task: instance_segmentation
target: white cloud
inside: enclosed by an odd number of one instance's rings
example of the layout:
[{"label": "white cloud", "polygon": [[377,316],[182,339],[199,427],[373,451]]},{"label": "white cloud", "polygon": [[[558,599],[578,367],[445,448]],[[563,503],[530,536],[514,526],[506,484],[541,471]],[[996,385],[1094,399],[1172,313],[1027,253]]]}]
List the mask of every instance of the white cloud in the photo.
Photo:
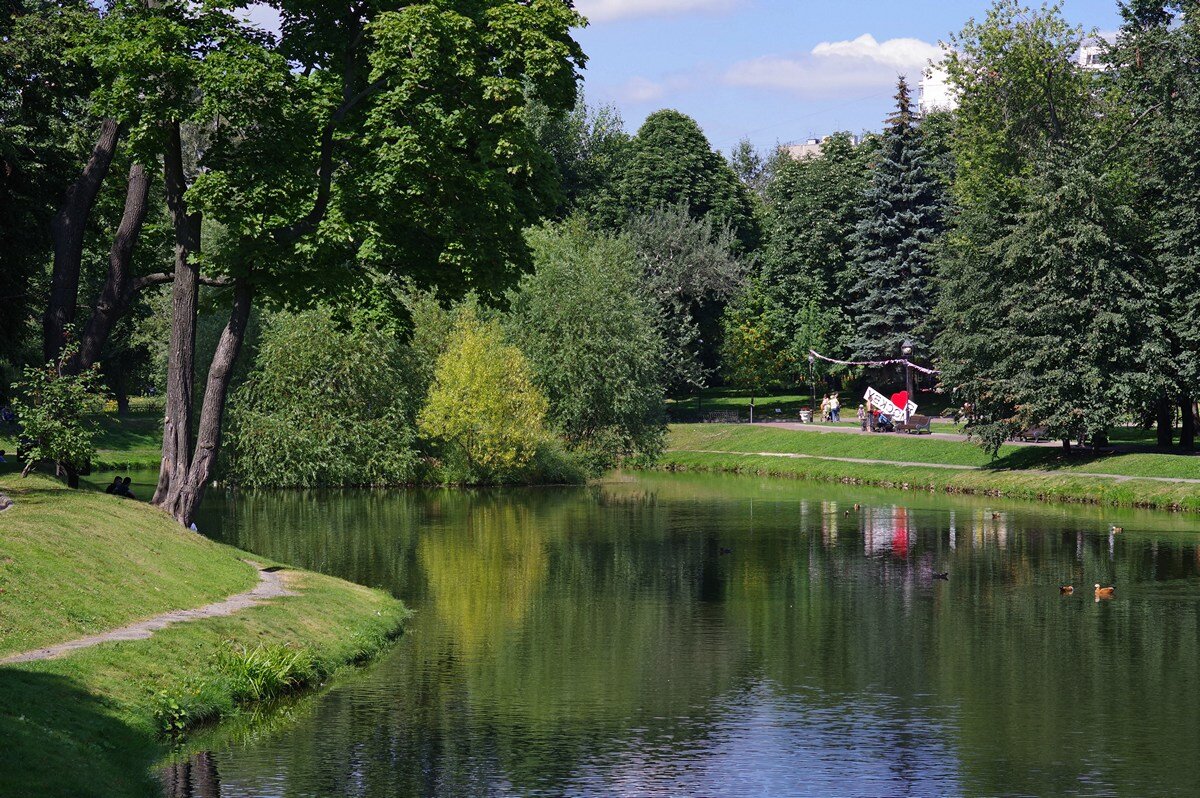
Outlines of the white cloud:
[{"label": "white cloud", "polygon": [[898,38],[880,42],[868,33],[853,40],[819,43],[807,54],[796,57],[766,56],[734,64],[725,74],[724,80],[731,85],[788,89],[809,97],[825,97],[836,96],[844,92],[886,88],[895,82],[897,75],[906,73],[913,82],[918,79],[931,60],[939,60],[943,52],[938,45],[911,38]]},{"label": "white cloud", "polygon": [[663,97],[667,88],[664,84],[641,77],[634,77],[613,89],[612,95],[621,101],[632,103],[642,103],[655,101]]},{"label": "white cloud", "polygon": [[672,15],[696,12],[725,10],[739,4],[742,0],[578,0],[577,9],[592,22],[605,22],[636,17]]}]

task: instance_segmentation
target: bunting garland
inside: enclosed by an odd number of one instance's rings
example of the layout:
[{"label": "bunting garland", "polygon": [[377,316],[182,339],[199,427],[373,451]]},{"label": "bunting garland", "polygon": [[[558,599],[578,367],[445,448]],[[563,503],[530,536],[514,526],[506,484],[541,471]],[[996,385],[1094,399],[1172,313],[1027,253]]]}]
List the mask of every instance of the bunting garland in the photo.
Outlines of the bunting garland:
[{"label": "bunting garland", "polygon": [[897,359],[877,361],[848,361],[835,359],[823,355],[810,348],[810,355],[827,362],[842,365],[855,366],[878,367],[893,365],[904,365],[925,374],[933,375],[940,374],[940,371],[920,366],[912,363],[904,359]]}]

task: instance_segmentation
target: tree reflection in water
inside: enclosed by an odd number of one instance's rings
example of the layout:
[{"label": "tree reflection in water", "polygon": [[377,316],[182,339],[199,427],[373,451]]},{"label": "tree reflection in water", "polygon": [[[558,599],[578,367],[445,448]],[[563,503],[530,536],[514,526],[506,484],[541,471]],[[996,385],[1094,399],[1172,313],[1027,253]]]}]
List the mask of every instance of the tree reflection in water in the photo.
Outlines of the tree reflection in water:
[{"label": "tree reflection in water", "polygon": [[[1177,794],[1200,782],[1200,569],[1195,520],[1185,517],[985,501],[732,477],[649,475],[584,489],[249,496],[212,502],[204,528],[221,528],[229,541],[275,558],[391,589],[417,609],[410,634],[381,662],[312,703],[296,722],[247,746],[218,751],[224,797],[270,795],[435,796],[480,795],[778,795],[1090,793]],[[1118,584],[1117,599],[1100,604],[1060,596],[1058,585]],[[1127,530],[1110,540],[1112,522]]]}]

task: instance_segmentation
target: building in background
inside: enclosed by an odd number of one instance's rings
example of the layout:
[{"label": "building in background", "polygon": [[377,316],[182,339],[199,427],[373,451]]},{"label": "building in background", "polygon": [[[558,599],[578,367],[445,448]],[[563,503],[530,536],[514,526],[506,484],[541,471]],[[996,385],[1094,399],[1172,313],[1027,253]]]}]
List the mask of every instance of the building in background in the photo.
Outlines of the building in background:
[{"label": "building in background", "polygon": [[[802,160],[819,157],[823,154],[822,143],[831,137],[827,136],[822,138],[808,138],[804,142],[784,144],[779,147],[784,151],[794,160]],[[858,146],[861,142],[861,137],[854,135],[850,135],[850,142],[852,146]]]}]

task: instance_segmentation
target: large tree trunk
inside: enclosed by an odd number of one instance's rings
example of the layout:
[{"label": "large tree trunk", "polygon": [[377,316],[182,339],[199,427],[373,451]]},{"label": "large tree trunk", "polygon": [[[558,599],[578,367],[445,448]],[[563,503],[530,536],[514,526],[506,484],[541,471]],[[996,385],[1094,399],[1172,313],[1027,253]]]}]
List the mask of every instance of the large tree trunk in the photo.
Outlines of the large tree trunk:
[{"label": "large tree trunk", "polygon": [[99,191],[110,167],[122,128],[114,119],[105,119],[101,124],[100,132],[92,153],[81,175],[67,190],[61,207],[51,224],[54,253],[50,292],[46,311],[43,318],[44,358],[47,362],[53,361],[66,343],[66,328],[74,322],[77,311],[82,252],[87,222]]},{"label": "large tree trunk", "polygon": [[223,331],[212,359],[205,390],[194,454],[185,478],[160,506],[185,526],[191,525],[216,466],[221,442],[223,417],[233,371],[244,341],[252,304],[252,290],[246,281],[238,281],[235,285],[232,308],[229,321]]},{"label": "large tree trunk", "polygon": [[1168,448],[1172,446],[1174,434],[1173,423],[1173,407],[1171,401],[1163,395],[1158,401],[1156,410],[1157,426],[1157,443],[1160,448]]},{"label": "large tree trunk", "polygon": [[175,123],[170,126],[164,158],[164,175],[167,204],[172,216],[175,238],[174,277],[172,295],[172,321],[169,344],[167,386],[163,446],[160,475],[152,503],[168,509],[177,503],[179,494],[186,482],[192,452],[191,439],[197,304],[199,280],[199,271],[192,257],[200,246],[200,216],[188,212],[184,197],[186,183],[183,168],[179,124]]},{"label": "large tree trunk", "polygon": [[1190,395],[1185,395],[1180,402],[1180,407],[1182,418],[1180,440],[1180,446],[1189,451],[1194,450],[1195,444],[1196,423],[1194,402]]},{"label": "large tree trunk", "polygon": [[67,366],[73,372],[85,370],[97,362],[113,327],[128,309],[135,293],[130,265],[134,248],[147,214],[150,178],[144,167],[134,163],[129,170],[127,194],[122,218],[113,240],[109,258],[109,271],[81,340],[79,353]]}]

